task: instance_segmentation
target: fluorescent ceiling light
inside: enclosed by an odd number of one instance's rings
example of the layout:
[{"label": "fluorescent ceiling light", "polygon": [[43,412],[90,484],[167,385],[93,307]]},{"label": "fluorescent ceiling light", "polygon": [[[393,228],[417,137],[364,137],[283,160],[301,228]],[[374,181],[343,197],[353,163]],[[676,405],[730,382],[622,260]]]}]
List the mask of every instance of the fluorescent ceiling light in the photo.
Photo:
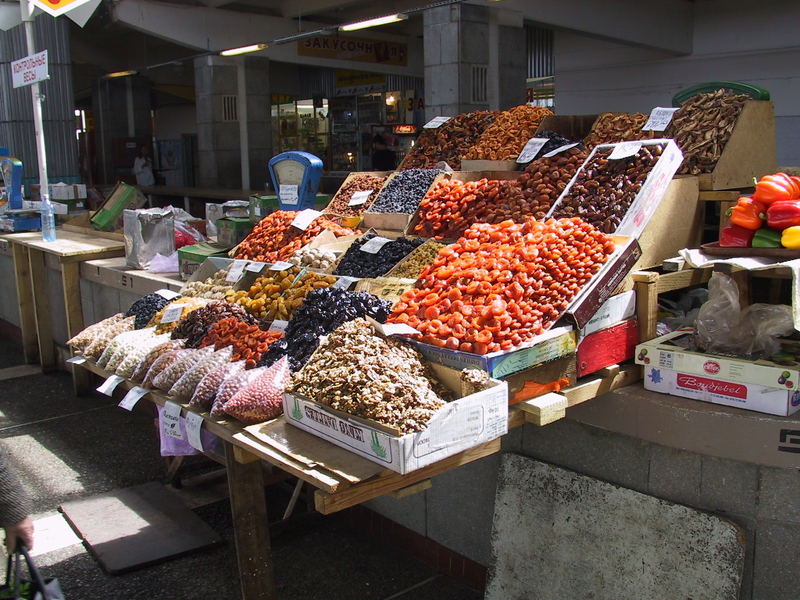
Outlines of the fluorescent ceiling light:
[{"label": "fluorescent ceiling light", "polygon": [[266,49],[269,45],[265,43],[260,43],[256,44],[234,48],[222,51],[219,54],[222,56],[231,56],[254,52],[260,51]]},{"label": "fluorescent ceiling light", "polygon": [[115,78],[131,76],[137,74],[137,70],[124,70],[126,71],[121,71],[109,73],[103,76],[106,78]]},{"label": "fluorescent ceiling light", "polygon": [[388,24],[409,19],[407,15],[400,13],[397,14],[389,15],[366,20],[345,25],[339,27],[339,31],[352,31]]}]

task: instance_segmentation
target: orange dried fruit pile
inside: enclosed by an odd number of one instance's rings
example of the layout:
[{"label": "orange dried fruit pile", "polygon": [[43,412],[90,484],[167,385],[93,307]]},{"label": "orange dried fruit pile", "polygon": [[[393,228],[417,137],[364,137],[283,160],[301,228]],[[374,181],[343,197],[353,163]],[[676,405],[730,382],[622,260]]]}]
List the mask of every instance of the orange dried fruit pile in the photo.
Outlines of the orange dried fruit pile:
[{"label": "orange dried fruit pile", "polygon": [[354,231],[338,224],[323,216],[318,217],[304,230],[292,226],[291,223],[298,214],[298,211],[284,211],[280,210],[272,213],[260,221],[236,249],[235,258],[253,260],[263,262],[274,262],[288,259],[298,250],[309,242],[325,229],[329,230],[337,236],[354,235]]},{"label": "orange dried fruit pile", "polygon": [[402,295],[387,322],[406,323],[420,331],[419,340],[435,346],[479,354],[511,349],[540,334],[553,325],[581,289],[608,259],[614,248],[612,238],[578,218],[540,221],[531,218],[520,224],[509,220],[498,224],[478,223],[470,227],[456,243],[441,250],[434,262],[422,271],[415,287]]},{"label": "orange dried fruit pile", "polygon": [[264,331],[256,325],[246,323],[233,317],[218,321],[212,325],[207,334],[200,343],[200,348],[213,345],[218,350],[228,346],[233,346],[232,361],[245,360],[247,369],[255,367],[256,363],[273,342],[283,337],[283,332],[271,331]]}]

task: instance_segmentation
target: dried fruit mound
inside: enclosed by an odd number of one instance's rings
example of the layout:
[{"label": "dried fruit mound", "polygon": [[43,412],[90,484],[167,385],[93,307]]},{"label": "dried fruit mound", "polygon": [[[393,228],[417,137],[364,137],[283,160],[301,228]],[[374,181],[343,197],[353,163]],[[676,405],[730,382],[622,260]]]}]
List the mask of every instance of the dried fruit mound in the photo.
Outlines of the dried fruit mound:
[{"label": "dried fruit mound", "polygon": [[479,354],[510,349],[540,334],[553,324],[580,290],[607,260],[615,248],[611,238],[579,218],[540,221],[529,219],[523,224],[506,221],[495,225],[479,223],[470,227],[456,243],[441,250],[435,261],[421,273],[415,288],[403,293],[387,322],[407,323],[421,332],[420,340],[428,344]]},{"label": "dried fruit mound", "polygon": [[464,159],[505,160],[516,158],[525,146],[528,140],[534,136],[543,118],[554,113],[548,108],[528,106],[527,104],[515,107],[500,114],[481,136],[476,145],[465,152]]},{"label": "dried fruit mound", "polygon": [[279,260],[286,260],[325,229],[331,230],[336,236],[353,235],[355,231],[337,224],[324,216],[317,217],[304,231],[290,225],[299,212],[281,210],[272,213],[257,224],[249,235],[241,242],[236,251],[236,258],[254,260],[264,262],[275,262]]},{"label": "dried fruit mound", "polygon": [[230,317],[214,323],[200,344],[201,348],[212,345],[218,350],[228,346],[233,346],[233,352],[232,361],[245,360],[247,368],[255,367],[256,363],[273,342],[283,337],[283,332],[265,331],[254,325],[248,324],[236,318]]}]

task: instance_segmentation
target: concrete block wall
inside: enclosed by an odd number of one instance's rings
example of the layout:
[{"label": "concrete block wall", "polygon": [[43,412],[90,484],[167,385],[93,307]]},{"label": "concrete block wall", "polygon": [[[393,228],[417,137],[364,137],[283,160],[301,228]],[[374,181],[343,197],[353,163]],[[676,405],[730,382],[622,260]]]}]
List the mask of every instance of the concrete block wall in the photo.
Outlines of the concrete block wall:
[{"label": "concrete block wall", "polygon": [[[794,564],[792,548],[800,532],[800,480],[797,470],[765,467],[683,451],[606,431],[566,419],[544,427],[525,426],[511,431],[503,440],[503,451],[519,453],[673,502],[721,515],[742,526],[746,534],[746,554],[740,600],[795,600],[800,586],[800,574]],[[382,498],[367,503],[367,507],[487,567],[491,557],[490,538],[499,456],[494,455],[433,478],[432,487],[423,493],[400,500]]]}]

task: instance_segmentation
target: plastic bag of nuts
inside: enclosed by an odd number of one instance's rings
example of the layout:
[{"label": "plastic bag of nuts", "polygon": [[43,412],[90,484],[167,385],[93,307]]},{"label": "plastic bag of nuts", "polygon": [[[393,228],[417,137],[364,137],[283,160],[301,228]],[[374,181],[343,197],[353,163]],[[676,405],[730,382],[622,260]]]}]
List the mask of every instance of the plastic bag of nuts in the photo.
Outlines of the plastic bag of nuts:
[{"label": "plastic bag of nuts", "polygon": [[235,375],[245,370],[245,361],[237,361],[232,363],[228,363],[218,366],[201,379],[195,389],[190,401],[190,406],[204,409],[208,411],[211,407],[220,387],[227,378]]},{"label": "plastic bag of nuts", "polygon": [[130,377],[133,382],[141,382],[145,377],[150,368],[157,359],[169,352],[184,348],[184,340],[169,340],[158,345],[148,352],[142,360],[137,364]]},{"label": "plastic bag of nuts", "polygon": [[85,350],[94,340],[97,334],[108,329],[123,319],[125,315],[119,313],[87,327],[72,338],[66,344],[80,351]]},{"label": "plastic bag of nuts", "polygon": [[659,159],[664,149],[664,144],[642,145],[635,155],[620,159],[609,160],[614,148],[597,148],[583,168],[579,170],[573,184],[553,209],[551,217],[556,218],[578,217],[590,223],[605,233],[614,233],[617,229],[635,200],[647,177]]},{"label": "plastic bag of nuts", "polygon": [[229,346],[212,353],[199,361],[195,366],[190,369],[175,382],[169,390],[168,394],[182,400],[190,397],[203,377],[218,367],[229,363],[231,359],[233,351],[233,347]]},{"label": "plastic bag of nuts", "polygon": [[288,360],[285,356],[241,389],[222,405],[222,411],[246,424],[253,424],[276,418],[283,413],[283,407],[282,394],[289,381],[290,374]]}]

